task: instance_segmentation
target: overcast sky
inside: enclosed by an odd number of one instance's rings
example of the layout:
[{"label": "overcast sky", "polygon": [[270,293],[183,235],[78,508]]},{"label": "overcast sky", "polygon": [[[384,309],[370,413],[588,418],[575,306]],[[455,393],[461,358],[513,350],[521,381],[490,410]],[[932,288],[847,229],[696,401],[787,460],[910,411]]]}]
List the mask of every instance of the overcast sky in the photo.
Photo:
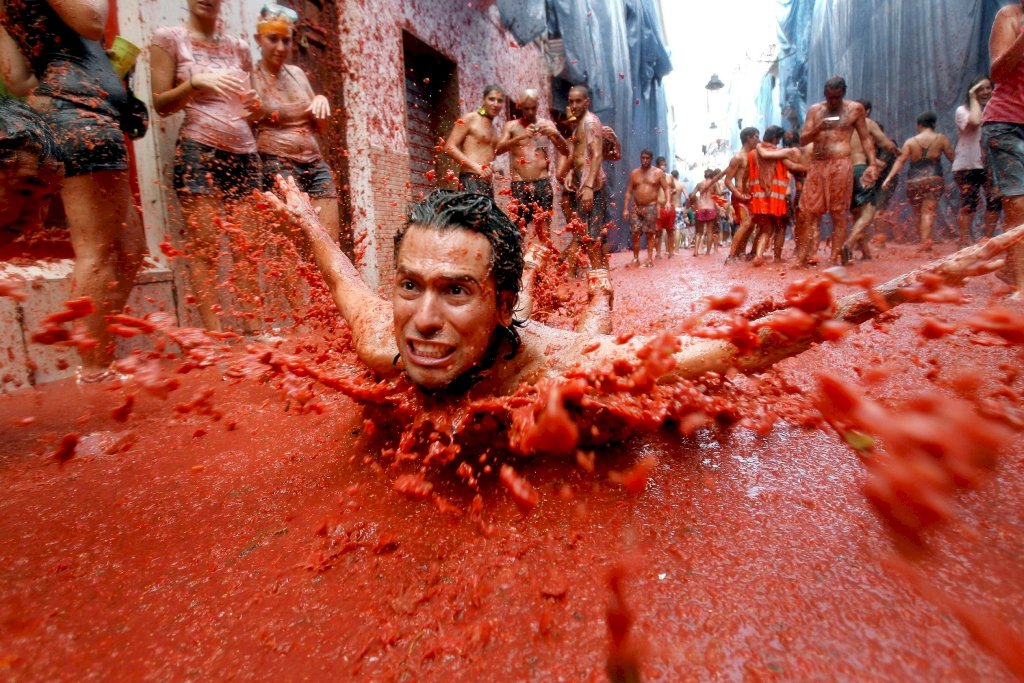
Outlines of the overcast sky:
[{"label": "overcast sky", "polygon": [[[679,0],[661,0],[669,48],[672,55],[673,71],[664,80],[668,104],[674,111],[675,126],[673,138],[675,153],[690,162],[703,163],[701,147],[721,137],[729,138],[729,127],[736,128],[735,113],[727,114],[731,99],[733,108],[741,109],[754,102],[757,87],[769,64],[757,61],[777,39],[777,3],[773,0],[713,0],[709,2],[683,2]],[[713,73],[717,73],[727,87],[709,95],[705,86]],[[676,159],[682,175],[686,177],[695,174]],[[709,131],[711,120],[716,120],[718,128]]]}]

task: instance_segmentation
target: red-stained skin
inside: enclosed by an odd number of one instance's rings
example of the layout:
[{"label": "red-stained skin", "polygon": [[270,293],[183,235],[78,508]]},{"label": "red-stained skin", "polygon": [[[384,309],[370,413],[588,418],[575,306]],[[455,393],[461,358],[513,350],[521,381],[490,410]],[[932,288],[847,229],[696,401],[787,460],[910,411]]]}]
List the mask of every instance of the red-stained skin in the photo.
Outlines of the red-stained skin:
[{"label": "red-stained skin", "polygon": [[[392,442],[383,457],[378,442],[408,413],[404,404],[366,412],[348,395],[384,405],[394,390],[367,382],[345,346],[344,328],[247,355],[245,343],[210,348],[195,331],[175,331],[164,351],[176,360],[140,356],[131,362],[132,384],[78,387],[66,381],[0,398],[0,672],[20,680],[114,679],[605,680],[607,671],[654,680],[1013,680],[997,656],[1003,633],[1024,634],[1024,471],[1018,430],[993,471],[950,498],[952,521],[925,531],[928,551],[914,561],[914,575],[893,570],[894,538],[863,492],[869,475],[859,454],[827,428],[813,403],[822,371],[855,385],[880,407],[900,405],[925,390],[966,397],[993,419],[1021,427],[1021,352],[1011,345],[1020,304],[1000,301],[1008,313],[979,313],[998,284],[987,277],[965,287],[973,306],[926,303],[901,308],[833,343],[816,347],[759,378],[715,379],[677,391],[719,391],[732,408],[727,416],[696,411],[665,427],[562,457],[539,455],[503,460],[486,448],[467,455],[445,439],[459,419],[487,420],[430,408],[420,428],[423,450]],[[615,269],[615,334],[669,332],[739,283],[747,289],[747,303],[774,296],[808,273],[735,265],[706,257],[660,261],[650,270]],[[672,345],[663,339],[615,381],[663,397],[672,389],[652,384]],[[898,245],[860,269],[884,280],[921,262]],[[555,411],[588,400],[579,377],[543,395]],[[624,398],[604,408],[649,430],[661,423]],[[920,332],[930,318],[958,328],[929,341]],[[111,323],[146,334],[150,322],[127,315]],[[816,311],[818,294],[789,292]],[[287,381],[274,374],[288,363]]]}]

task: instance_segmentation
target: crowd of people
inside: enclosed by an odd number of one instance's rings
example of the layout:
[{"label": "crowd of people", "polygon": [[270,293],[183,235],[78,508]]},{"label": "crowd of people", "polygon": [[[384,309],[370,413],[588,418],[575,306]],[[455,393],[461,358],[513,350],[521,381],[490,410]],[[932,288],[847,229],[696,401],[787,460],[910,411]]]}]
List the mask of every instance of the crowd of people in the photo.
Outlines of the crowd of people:
[{"label": "crowd of people", "polygon": [[[957,220],[958,247],[973,243],[973,227],[981,195],[985,194],[984,237],[994,235],[1002,210],[1002,196],[988,160],[994,155],[984,154],[981,141],[983,114],[993,93],[990,77],[981,75],[970,84],[964,105],[956,111],[957,142],[955,149],[949,138],[937,130],[937,116],[929,111],[917,117],[917,133],[899,147],[871,117],[872,102],[846,99],[847,85],[842,77],[831,78],[824,86],[824,100],[810,107],[801,131],[787,131],[778,126],[768,126],[763,135],[753,126],[740,131],[741,146],[724,170],[709,168],[688,198],[688,206],[679,210],[684,221],[696,224],[695,255],[718,248],[733,225],[727,263],[743,258],[761,266],[770,244],[775,261],[782,261],[787,232],[793,236],[795,258],[800,267],[817,263],[822,234],[827,237],[828,263],[848,265],[858,250],[864,260],[871,260],[871,228],[880,211],[888,208],[902,171],[906,167],[906,196],[914,214],[915,235],[924,252],[933,248],[938,204],[946,189],[941,160],[944,155],[952,163],[953,179],[960,193]],[[830,230],[822,230],[822,217],[830,217]],[[875,239],[884,243],[885,233]]]},{"label": "crowd of people", "polygon": [[[951,160],[960,191],[959,238],[966,246],[982,190],[986,198],[985,235],[994,234],[1001,208],[1010,227],[1024,217],[1024,66],[1024,41],[1005,26],[1017,7],[1001,12],[992,33],[993,77],[975,80],[956,118],[960,134],[955,151],[930,112],[918,117],[918,132],[899,148],[870,117],[871,102],[848,100],[846,82],[837,76],[824,84],[824,100],[810,107],[801,131],[747,128],[740,133],[742,146],[725,169],[709,169],[690,192],[663,159],[644,149],[624,189],[621,216],[629,224],[634,267],[652,267],[663,246],[667,258],[692,245],[694,256],[716,252],[730,233],[727,262],[745,258],[762,265],[769,250],[781,261],[788,230],[792,230],[798,265],[815,263],[822,216],[831,216],[829,263],[850,263],[855,248],[871,259],[869,229],[906,165],[906,185],[922,244],[930,246],[938,198],[943,189],[941,155]],[[173,183],[184,215],[192,290],[204,327],[221,332],[217,264],[238,245],[223,236],[225,224],[244,234],[256,228],[254,192],[278,192],[275,206],[303,228],[302,252],[316,260],[346,320],[371,303],[339,248],[338,191],[316,140],[331,115],[328,99],[314,92],[304,71],[288,63],[297,15],[288,8],[267,4],[260,13],[254,36],[262,57],[253,65],[247,42],[221,33],[218,0],[188,0],[188,17],[182,25],[157,29],[150,41],[152,104],[159,115],[185,112],[175,151]],[[36,150],[21,156],[42,188],[24,201],[25,211],[3,210],[8,224],[40,222],[45,189],[60,186],[75,254],[72,296],[90,299],[95,308],[81,320],[84,332],[97,343],[82,346],[81,381],[107,378],[113,349],[105,317],[123,307],[143,259],[141,224],[130,195],[125,135],[133,98],[100,41],[108,10],[106,0],[7,0],[2,18],[0,64],[8,90],[28,97],[28,108],[5,101],[4,123],[10,128],[45,126],[34,142],[10,129],[3,134]],[[522,252],[522,263],[496,291],[499,301],[492,315],[506,336],[486,334],[479,353],[492,354],[506,341],[518,348],[517,314],[529,316],[529,274],[546,258],[576,258],[587,269],[591,304],[578,329],[594,333],[610,331],[611,286],[608,274],[609,192],[604,162],[620,158],[618,138],[594,113],[586,84],[570,88],[566,119],[557,123],[539,115],[540,93],[528,88],[516,99],[517,116],[497,127],[507,97],[501,86],[487,85],[478,108],[460,115],[443,148],[459,166],[458,189],[412,209],[412,221],[443,227],[455,217],[487,238],[491,267],[510,252]],[[458,283],[424,271],[431,240],[410,226],[396,240],[395,327],[400,306],[437,287],[442,300],[493,290],[492,273],[460,273]],[[383,348],[391,367],[445,368],[444,383],[454,381],[480,361],[453,363],[450,356],[466,351],[460,340],[440,342],[411,321],[408,336],[382,346],[375,324],[371,368]],[[258,336],[263,320],[256,268],[237,271],[235,296],[245,334]],[[496,160],[508,153],[512,199],[507,210],[519,238],[504,234],[507,226],[494,202]],[[549,236],[557,193],[573,238],[560,255]],[[303,317],[303,291],[288,291],[295,319]],[[1022,283],[1023,258],[1014,258],[1007,279]],[[249,255],[236,251],[232,259],[244,263]]]}]

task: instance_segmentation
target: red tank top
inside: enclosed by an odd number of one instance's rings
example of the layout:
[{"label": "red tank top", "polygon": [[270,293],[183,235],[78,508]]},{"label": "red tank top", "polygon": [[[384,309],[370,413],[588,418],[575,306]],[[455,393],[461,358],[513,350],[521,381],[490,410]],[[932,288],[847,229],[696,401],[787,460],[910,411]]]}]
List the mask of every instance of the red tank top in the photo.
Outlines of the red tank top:
[{"label": "red tank top", "polygon": [[983,122],[998,122],[1024,124],[1024,61],[1022,61],[1011,75],[1004,81],[995,84],[992,97],[984,109]]}]

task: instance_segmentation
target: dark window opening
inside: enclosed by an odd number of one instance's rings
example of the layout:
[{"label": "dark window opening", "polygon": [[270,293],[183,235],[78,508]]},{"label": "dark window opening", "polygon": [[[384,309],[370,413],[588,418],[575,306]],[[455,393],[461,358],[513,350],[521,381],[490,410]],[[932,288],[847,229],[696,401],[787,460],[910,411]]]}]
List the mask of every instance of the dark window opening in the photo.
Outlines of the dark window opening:
[{"label": "dark window opening", "polygon": [[455,63],[410,33],[403,31],[403,54],[404,52],[408,151],[410,159],[411,187],[414,200],[440,186],[455,186],[443,181],[450,170],[457,175],[458,167],[442,151],[445,140],[459,115],[457,67]]}]

